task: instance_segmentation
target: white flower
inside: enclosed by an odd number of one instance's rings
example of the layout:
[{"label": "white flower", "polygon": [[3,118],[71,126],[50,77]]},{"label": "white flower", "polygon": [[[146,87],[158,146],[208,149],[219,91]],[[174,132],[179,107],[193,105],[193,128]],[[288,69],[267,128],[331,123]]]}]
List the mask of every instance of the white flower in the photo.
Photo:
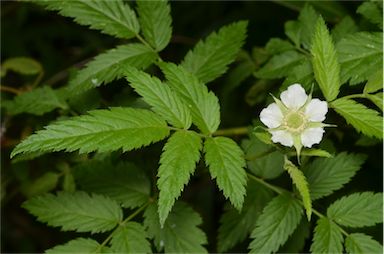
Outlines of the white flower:
[{"label": "white flower", "polygon": [[303,88],[300,84],[292,84],[287,90],[282,92],[279,100],[275,98],[275,103],[270,104],[268,107],[263,109],[260,114],[260,120],[269,128],[268,130],[272,135],[272,141],[290,147],[294,146],[299,156],[302,146],[311,148],[313,144],[319,144],[323,136],[324,130],[323,128],[328,125],[322,123],[328,110],[327,102],[316,99],[312,99],[310,94],[309,97]]}]

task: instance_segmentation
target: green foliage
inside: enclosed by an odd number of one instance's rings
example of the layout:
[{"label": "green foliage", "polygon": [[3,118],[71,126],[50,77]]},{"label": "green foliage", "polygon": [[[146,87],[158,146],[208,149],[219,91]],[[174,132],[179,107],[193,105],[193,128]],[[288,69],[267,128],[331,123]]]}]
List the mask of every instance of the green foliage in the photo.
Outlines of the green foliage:
[{"label": "green foliage", "polygon": [[379,28],[383,29],[383,21],[382,16],[383,18],[383,14],[382,7],[380,10],[379,4],[374,1],[370,2],[365,2],[360,5],[357,10],[357,13],[361,14],[361,15],[372,23],[377,25],[380,27]]},{"label": "green foliage", "polygon": [[341,65],[341,78],[342,84],[348,81],[352,85],[357,84],[369,79],[372,74],[378,70],[382,70],[383,62],[382,56],[383,54],[383,33],[379,32],[357,32],[359,33],[350,34],[346,36],[337,43],[337,49],[339,61]]},{"label": "green foliage", "polygon": [[156,54],[143,44],[135,43],[125,45],[121,45],[104,53],[97,56],[91,61],[87,65],[84,69],[80,70],[74,78],[70,80],[67,90],[72,94],[76,94],[112,81],[119,78],[123,77],[124,75],[122,68],[128,66],[135,67],[141,69],[148,67],[156,58]]},{"label": "green foliage", "polygon": [[383,249],[382,245],[378,242],[374,240],[369,236],[361,233],[352,233],[347,236],[345,242],[345,248],[348,253],[353,254],[362,254],[366,253],[379,254],[383,253]]},{"label": "green foliage", "polygon": [[58,173],[52,172],[47,172],[38,178],[30,184],[22,188],[27,197],[32,197],[41,194],[45,193],[52,190],[56,187],[59,180],[60,176]]},{"label": "green foliage", "polygon": [[158,203],[160,223],[163,226],[166,219],[173,206],[175,201],[180,195],[184,187],[184,185],[188,183],[190,176],[195,171],[196,163],[200,158],[200,151],[202,146],[200,137],[196,133],[187,131],[176,131],[169,139],[165,146],[164,146],[160,161],[160,166],[158,172],[158,176],[159,178],[157,184],[160,191]]},{"label": "green foliage", "polygon": [[85,238],[79,238],[72,240],[65,244],[56,246],[53,248],[46,251],[47,254],[53,254],[72,253],[85,254],[102,253],[106,253],[106,251],[109,251],[104,247],[102,248],[100,244],[94,240],[93,239]]},{"label": "green foliage", "polygon": [[283,40],[279,38],[271,38],[267,43],[265,47],[266,51],[270,54],[273,55],[281,53],[287,51],[294,50],[294,47],[289,41]]},{"label": "green foliage", "polygon": [[74,169],[76,181],[82,190],[93,193],[102,194],[111,198],[121,203],[123,207],[134,208],[140,206],[149,201],[150,195],[150,181],[142,170],[136,167],[132,163],[121,162],[115,165],[108,160],[102,160],[102,161],[94,159],[81,164]]},{"label": "green foliage", "polygon": [[11,157],[21,153],[40,151],[59,151],[61,150],[72,151],[80,149],[79,152],[84,153],[94,151],[104,152],[117,150],[121,148],[126,151],[141,147],[160,140],[168,136],[169,132],[165,122],[155,114],[147,110],[126,108],[112,108],[108,110],[100,110],[90,111],[88,115],[74,117],[68,120],[64,120],[47,126],[45,130],[41,130],[26,139],[13,150]]},{"label": "green foliage", "polygon": [[366,94],[365,97],[372,101],[382,112],[383,110],[383,93],[381,92],[382,93],[370,94]]},{"label": "green foliage", "polygon": [[312,43],[311,53],[313,58],[312,59],[312,63],[315,77],[327,101],[331,101],[335,99],[339,93],[339,89],[341,85],[340,78],[340,68],[335,48],[328,30],[324,21],[320,16],[317,22],[315,32]]},{"label": "green foliage", "polygon": [[343,253],[343,236],[341,231],[339,227],[331,220],[325,217],[318,219],[314,235],[313,241],[311,247],[311,253]]},{"label": "green foliage", "polygon": [[168,44],[171,38],[172,32],[172,26],[171,28],[172,19],[170,15],[170,8],[169,4],[166,0],[162,1],[155,1],[141,0],[137,2],[137,7],[139,18],[140,23],[144,37],[158,52],[165,48]]},{"label": "green foliage", "polygon": [[182,202],[176,202],[163,227],[160,226],[160,223],[156,205],[150,205],[146,210],[144,214],[145,219],[144,224],[149,235],[154,241],[157,251],[162,251],[163,249],[165,253],[170,253],[174,252],[179,253],[208,253],[202,245],[207,243],[207,239],[203,231],[197,227],[202,223],[201,217],[186,204]]},{"label": "green foliage", "polygon": [[381,139],[383,138],[383,131],[382,133],[383,125],[383,117],[378,114],[380,113],[350,99],[341,98],[332,102],[332,106],[335,110],[338,113],[345,118],[346,122],[350,124],[358,131],[370,137],[375,137]]},{"label": "green foliage", "polygon": [[152,77],[144,72],[138,70],[133,68],[126,68],[124,72],[128,80],[137,93],[141,95],[146,102],[150,105],[154,111],[165,119],[171,124],[176,127],[187,129],[190,127],[192,120],[189,108],[184,103],[178,94],[171,89],[168,85],[164,84],[158,79],[156,77]]},{"label": "green foliage", "polygon": [[249,170],[256,175],[264,179],[272,179],[277,177],[281,175],[283,171],[284,157],[282,153],[276,150],[273,146],[264,144],[252,135],[250,139],[243,140],[241,145],[245,153],[245,157],[247,161],[247,165]]},{"label": "green foliage", "polygon": [[299,201],[288,195],[281,194],[268,203],[268,204],[264,209],[261,215],[257,218],[256,226],[251,235],[252,241],[249,246],[251,253],[265,253],[276,252],[279,248],[282,245],[286,242],[288,238],[294,231],[300,222],[302,215],[302,210]]},{"label": "green foliage", "polygon": [[74,230],[78,232],[89,232],[93,233],[109,231],[115,227],[122,219],[122,211],[118,203],[104,196],[94,194],[91,196],[83,192],[68,193],[66,192],[59,192],[57,196],[50,194],[46,194],[32,198],[25,202],[22,206],[32,214],[37,217],[39,221],[44,222],[51,226],[60,226],[63,231]]},{"label": "green foliage", "polygon": [[111,250],[116,253],[152,253],[151,249],[150,244],[147,239],[147,234],[143,226],[138,223],[134,222],[129,222],[125,224],[120,226],[113,234],[111,241]]},{"label": "green foliage", "polygon": [[255,223],[262,211],[265,205],[272,199],[273,195],[270,190],[259,184],[253,182],[248,184],[247,193],[245,198],[244,205],[240,213],[229,205],[220,220],[220,226],[218,234],[218,252],[223,252],[227,251],[239,243],[245,240],[245,239],[255,227]]},{"label": "green foliage", "polygon": [[382,214],[383,216],[383,197],[382,193],[362,192],[343,197],[332,204],[327,210],[327,216],[338,224],[350,227],[359,227],[370,226],[374,225],[383,221]]},{"label": "green foliage", "polygon": [[300,24],[300,40],[305,49],[310,49],[312,43],[312,39],[318,25],[318,20],[319,16],[315,10],[311,5],[307,4],[301,10],[299,15],[298,20]]},{"label": "green foliage", "polygon": [[364,93],[372,93],[377,91],[383,88],[383,74],[382,70],[378,69],[376,72],[371,75],[366,84],[364,88]]},{"label": "green foliage", "polygon": [[15,57],[6,60],[2,63],[1,68],[1,77],[5,76],[8,70],[9,71],[10,70],[21,74],[28,75],[34,75],[40,73],[43,69],[40,63],[35,60],[31,58],[23,57]]},{"label": "green foliage", "polygon": [[332,158],[316,158],[307,168],[303,169],[309,185],[312,201],[329,195],[335,191],[343,187],[344,184],[348,183],[360,168],[364,162],[366,158],[366,156],[355,154],[349,154],[344,152],[339,154]]},{"label": "green foliage", "polygon": [[310,221],[312,212],[312,204],[310,195],[309,190],[308,183],[302,171],[297,168],[292,162],[287,159],[285,159],[284,168],[289,174],[292,180],[300,194],[302,198],[304,207],[306,209],[306,213],[308,220],[309,221]]},{"label": "green foliage", "polygon": [[303,250],[306,243],[307,238],[310,236],[310,224],[307,219],[303,217],[300,223],[292,234],[286,242],[280,249],[279,252],[282,253],[301,253]]},{"label": "green foliage", "polygon": [[235,208],[241,210],[243,204],[246,191],[245,187],[247,183],[247,177],[244,168],[246,165],[244,158],[244,154],[240,147],[231,139],[224,137],[216,137],[212,138],[207,138],[204,145],[205,159],[206,164],[209,168],[212,179],[216,179],[218,187],[223,191],[225,197],[228,198]]},{"label": "green foliage", "polygon": [[314,81],[314,74],[312,65],[311,61],[307,58],[291,69],[283,83],[283,84],[280,88],[281,91],[287,89],[289,85],[296,83],[298,83],[302,85],[305,89],[305,90],[310,91],[311,88]]},{"label": "green foliage", "polygon": [[246,38],[246,32],[247,22],[241,21],[229,25],[222,28],[216,33],[215,32],[209,35],[205,40],[198,43],[193,50],[189,51],[182,62],[182,66],[187,70],[196,75],[201,82],[205,83],[210,82],[225,73],[228,65],[234,61]]},{"label": "green foliage", "polygon": [[207,87],[200,82],[195,76],[180,66],[176,66],[175,64],[167,63],[161,63],[160,66],[168,82],[167,83],[180,95],[191,111],[193,123],[205,134],[210,134],[217,130],[220,123],[220,106],[217,98],[213,93],[208,91]]},{"label": "green foliage", "polygon": [[58,11],[61,15],[73,18],[79,24],[88,26],[92,29],[100,30],[103,33],[111,35],[120,38],[128,39],[136,36],[140,29],[139,23],[138,23],[135,12],[127,5],[120,0],[111,1],[101,0],[84,0],[62,1],[40,0],[35,2],[46,7],[46,9]]},{"label": "green foliage", "polygon": [[256,77],[260,78],[269,79],[281,78],[289,75],[293,68],[299,64],[305,57],[301,54],[297,53],[296,51],[290,50],[274,56],[261,68],[255,73]]},{"label": "green foliage", "polygon": [[353,19],[349,16],[345,16],[340,22],[341,23],[336,24],[332,30],[331,33],[332,36],[334,41],[337,42],[347,35],[350,34],[354,33],[358,31],[358,28],[356,24]]},{"label": "green foliage", "polygon": [[9,114],[14,115],[23,113],[27,113],[37,115],[42,115],[53,110],[57,108],[66,109],[69,107],[64,100],[51,88],[47,86],[43,86],[21,94],[13,98],[13,100],[8,100],[2,101],[1,107],[5,108]]}]

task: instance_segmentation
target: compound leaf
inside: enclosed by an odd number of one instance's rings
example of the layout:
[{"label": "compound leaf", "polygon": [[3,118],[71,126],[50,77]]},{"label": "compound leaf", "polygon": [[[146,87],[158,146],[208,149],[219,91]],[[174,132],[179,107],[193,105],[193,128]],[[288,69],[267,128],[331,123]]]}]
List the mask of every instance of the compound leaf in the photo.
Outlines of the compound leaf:
[{"label": "compound leaf", "polygon": [[72,193],[60,192],[56,195],[50,194],[46,194],[32,198],[23,203],[23,207],[29,211],[32,214],[37,217],[38,221],[44,222],[51,226],[60,226],[63,231],[69,231],[74,230],[78,232],[89,232],[93,233],[109,231],[115,227],[122,219],[122,210],[117,202],[107,197],[94,194],[91,196],[84,192],[76,192]]},{"label": "compound leaf", "polygon": [[383,14],[382,7],[380,10],[379,4],[373,1],[371,2],[365,2],[360,5],[357,10],[357,13],[361,14],[361,15],[372,23],[378,25],[382,30],[383,26],[383,22],[382,18]]},{"label": "compound leaf", "polygon": [[171,38],[172,34],[172,19],[170,13],[171,10],[168,1],[155,1],[141,0],[137,2],[137,8],[139,16],[139,19],[143,34],[146,40],[158,51],[160,51],[165,48],[168,44]]},{"label": "compound leaf", "polygon": [[293,233],[300,222],[302,217],[302,209],[298,200],[288,195],[283,194],[276,197],[270,201],[264,209],[262,213],[257,219],[256,226],[251,235],[252,241],[249,246],[250,252],[253,253],[267,253],[276,252],[279,248],[282,245],[286,242],[289,236]]},{"label": "compound leaf", "polygon": [[185,203],[181,202],[176,202],[163,227],[160,226],[160,223],[156,205],[152,204],[146,210],[144,214],[144,224],[151,239],[153,239],[158,252],[164,250],[165,253],[207,253],[207,250],[202,245],[207,243],[207,238],[203,231],[196,226],[202,224],[202,220],[198,213],[197,213]]},{"label": "compound leaf", "polygon": [[149,66],[156,58],[156,54],[147,47],[142,44],[136,43],[125,45],[121,45],[104,53],[97,56],[87,64],[87,66],[78,72],[74,78],[69,81],[68,90],[70,94],[80,93],[90,89],[110,82],[116,79],[123,77],[124,73],[122,67],[129,66],[143,69]]},{"label": "compound leaf", "polygon": [[185,104],[180,97],[180,95],[171,89],[168,85],[164,84],[156,77],[152,77],[146,73],[133,68],[125,68],[124,71],[127,79],[138,94],[140,94],[147,103],[151,106],[154,111],[160,115],[175,127],[187,129],[190,127],[192,120],[189,108]]},{"label": "compound leaf", "polygon": [[122,225],[113,233],[111,241],[111,250],[117,253],[152,253],[151,249],[150,244],[146,238],[148,237],[146,232],[143,226],[138,223],[134,222],[129,222],[123,225]]},{"label": "compound leaf", "polygon": [[115,165],[108,160],[98,161],[100,160],[90,160],[77,166],[74,171],[76,180],[80,188],[86,191],[105,195],[121,203],[123,207],[134,208],[140,206],[149,201],[150,195],[150,181],[142,170],[130,163],[125,162],[121,162]]},{"label": "compound leaf", "polygon": [[340,78],[340,66],[338,62],[337,54],[329,32],[323,19],[319,17],[317,22],[311,50],[312,58],[312,62],[314,73],[316,80],[320,87],[327,101],[331,101],[335,99],[339,93],[339,89],[341,85]]},{"label": "compound leaf", "polygon": [[256,220],[261,213],[265,205],[272,199],[273,195],[271,191],[260,184],[252,182],[248,184],[247,193],[245,199],[243,208],[240,213],[232,207],[228,205],[226,211],[222,215],[220,221],[220,225],[218,233],[218,252],[223,252],[227,251],[239,243],[245,240],[245,239],[251,232],[254,229]]},{"label": "compound leaf", "polygon": [[350,227],[357,227],[372,226],[378,223],[381,223],[383,219],[382,217],[383,211],[383,197],[382,193],[363,192],[361,193],[357,193],[347,196],[345,196],[338,200],[328,207],[327,212],[327,216],[338,224]]},{"label": "compound leaf", "polygon": [[353,233],[348,235],[345,241],[345,248],[348,253],[353,254],[363,254],[368,253],[375,254],[379,254],[383,253],[383,247],[380,243],[375,240],[370,236],[360,233]]},{"label": "compound leaf", "polygon": [[212,138],[207,138],[204,145],[205,159],[206,164],[209,168],[212,179],[216,179],[218,187],[223,191],[225,197],[228,198],[236,209],[240,210],[243,204],[246,191],[247,177],[244,168],[246,164],[243,151],[241,149],[232,139],[224,137],[216,137]]},{"label": "compound leaf", "polygon": [[15,115],[23,113],[27,113],[37,115],[42,115],[53,110],[57,108],[66,109],[69,107],[64,100],[51,88],[47,86],[43,86],[21,94],[17,96],[11,100],[2,101],[2,105],[7,111],[10,115]]},{"label": "compound leaf", "polygon": [[205,134],[210,134],[217,130],[220,123],[220,106],[217,98],[213,93],[208,91],[207,87],[197,79],[198,78],[180,66],[170,63],[161,63],[160,66],[168,81],[167,83],[172,87],[172,89],[178,93],[189,107],[191,111],[193,123]]},{"label": "compound leaf", "polygon": [[380,113],[350,99],[341,98],[332,102],[331,104],[335,111],[338,113],[350,124],[358,131],[370,137],[376,137],[382,140],[383,136],[383,117],[378,114]]},{"label": "compound leaf", "polygon": [[135,12],[121,0],[108,1],[104,0],[82,0],[62,1],[40,0],[35,2],[46,7],[46,9],[58,11],[61,15],[73,18],[78,24],[89,26],[90,28],[99,30],[103,33],[111,35],[120,38],[128,39],[136,36],[140,29]]},{"label": "compound leaf", "polygon": [[90,254],[103,253],[106,249],[106,247],[102,247],[99,243],[92,239],[86,238],[78,238],[68,242],[65,244],[56,246],[50,249],[45,251],[45,253],[50,254],[61,254],[65,253],[82,254]]},{"label": "compound leaf", "polygon": [[375,32],[371,33],[367,32],[358,32],[346,36],[337,43],[337,50],[341,67],[341,79],[343,84],[349,80],[350,85],[357,84],[369,79],[372,74],[379,70],[381,71],[383,67],[383,61],[382,57],[383,53],[383,32]]},{"label": "compound leaf", "polygon": [[366,157],[362,155],[356,154],[348,154],[344,152],[330,158],[316,158],[308,167],[303,170],[306,176],[309,185],[312,201],[329,195],[335,191],[341,188],[344,184],[348,183],[351,179],[361,167],[364,162]]},{"label": "compound leaf", "polygon": [[58,151],[62,150],[71,151],[79,150],[80,153],[86,153],[94,151],[104,152],[117,150],[121,148],[125,151],[127,151],[156,142],[168,136],[169,130],[165,122],[158,116],[152,112],[144,109],[120,108],[111,108],[108,110],[98,110],[90,111],[88,115],[74,117],[68,120],[60,121],[50,125],[30,136],[17,146],[11,153],[11,158],[20,153],[40,151]]},{"label": "compound leaf", "polygon": [[194,171],[196,166],[196,162],[200,159],[201,139],[196,133],[188,131],[177,131],[168,140],[163,150],[160,161],[160,166],[158,172],[158,176],[159,178],[157,184],[160,190],[159,199],[159,210],[160,224],[163,225],[175,201],[180,195],[184,187],[184,185],[188,183],[190,176]]},{"label": "compound leaf", "polygon": [[313,241],[310,249],[312,253],[343,253],[343,236],[341,231],[339,227],[332,221],[325,217],[318,219],[314,234]]},{"label": "compound leaf", "polygon": [[312,211],[312,204],[309,189],[308,183],[302,171],[297,168],[292,162],[287,159],[285,159],[284,168],[289,174],[292,180],[300,194],[302,198],[304,207],[305,209],[308,220],[309,222],[311,217]]},{"label": "compound leaf", "polygon": [[239,51],[243,44],[246,37],[246,32],[247,22],[243,21],[240,21],[221,28],[218,32],[214,32],[207,37],[205,41],[200,41],[193,50],[189,51],[181,65],[187,70],[196,75],[201,82],[205,83],[210,82],[225,73],[228,65],[234,61]]}]

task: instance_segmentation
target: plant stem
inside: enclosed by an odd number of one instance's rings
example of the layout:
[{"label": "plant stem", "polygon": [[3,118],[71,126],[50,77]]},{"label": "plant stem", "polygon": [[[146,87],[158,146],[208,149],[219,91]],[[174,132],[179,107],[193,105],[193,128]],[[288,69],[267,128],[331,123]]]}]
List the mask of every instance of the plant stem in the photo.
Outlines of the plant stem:
[{"label": "plant stem", "polygon": [[344,96],[340,98],[338,99],[345,99],[360,98],[366,98],[365,94],[353,94],[351,95]]},{"label": "plant stem", "polygon": [[1,85],[0,88],[1,91],[4,91],[16,94],[17,95],[21,94],[22,93],[21,91],[11,87]]},{"label": "plant stem", "polygon": [[226,129],[222,129],[217,131],[213,133],[213,136],[235,136],[244,135],[248,134],[249,128],[250,127],[247,126],[243,127],[239,127]]}]

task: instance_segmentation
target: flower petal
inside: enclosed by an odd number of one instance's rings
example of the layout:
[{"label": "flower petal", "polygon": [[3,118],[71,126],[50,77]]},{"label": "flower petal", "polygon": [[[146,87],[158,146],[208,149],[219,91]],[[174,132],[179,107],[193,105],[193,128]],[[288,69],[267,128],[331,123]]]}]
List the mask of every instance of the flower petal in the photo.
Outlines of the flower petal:
[{"label": "flower petal", "polygon": [[320,140],[321,142],[323,136],[324,130],[324,129],[319,127],[317,128],[311,128],[305,129],[301,135],[301,142],[303,145],[304,146],[310,148],[312,147],[312,145],[320,143]]},{"label": "flower petal", "polygon": [[281,99],[287,108],[292,109],[297,109],[304,105],[308,97],[303,87],[299,84],[294,84],[290,86],[289,86],[287,90],[283,91],[280,96]]},{"label": "flower petal", "polygon": [[290,147],[293,146],[293,138],[291,134],[287,131],[283,130],[279,130],[275,131],[270,131],[270,132],[272,135],[272,141],[275,143],[281,143],[282,145]]},{"label": "flower petal", "polygon": [[260,120],[269,128],[275,128],[280,126],[282,122],[283,118],[283,115],[276,103],[273,103],[268,106],[268,107],[263,109],[260,114]]},{"label": "flower petal", "polygon": [[309,120],[309,121],[316,122],[321,122],[325,120],[325,116],[328,110],[327,102],[319,100],[320,99],[312,99],[308,104],[305,109],[305,114]]}]

